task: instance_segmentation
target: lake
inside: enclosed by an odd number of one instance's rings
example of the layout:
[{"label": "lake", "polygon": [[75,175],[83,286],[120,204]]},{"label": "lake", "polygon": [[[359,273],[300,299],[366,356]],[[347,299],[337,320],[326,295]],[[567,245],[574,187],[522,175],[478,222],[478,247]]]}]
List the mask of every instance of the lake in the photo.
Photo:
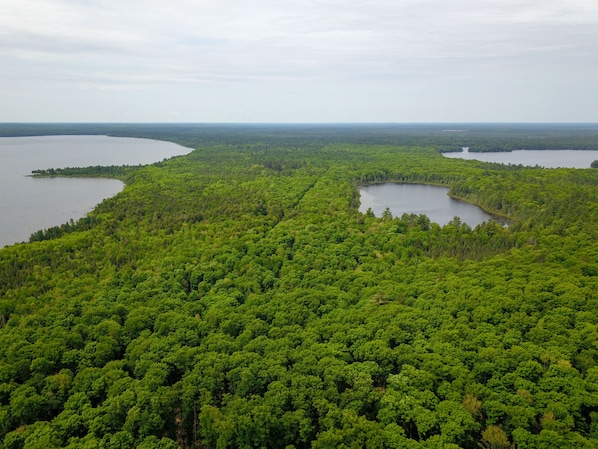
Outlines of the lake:
[{"label": "lake", "polygon": [[539,166],[545,168],[590,168],[590,164],[595,160],[598,160],[598,151],[591,150],[585,151],[577,150],[517,150],[510,152],[488,152],[484,153],[465,151],[461,152],[443,153],[444,157],[490,162],[528,166]]},{"label": "lake", "polygon": [[415,184],[384,183],[365,186],[360,189],[361,199],[360,212],[365,213],[370,207],[377,217],[381,216],[384,211],[388,206],[394,217],[401,217],[404,213],[411,214],[425,214],[434,222],[442,226],[448,224],[456,216],[473,228],[479,224],[491,220],[501,221],[505,220],[497,220],[477,206],[472,204],[454,199],[448,196],[449,188],[429,185]]},{"label": "lake", "polygon": [[0,243],[0,247],[28,240],[33,232],[62,224],[72,219],[76,220],[83,217],[101,201],[120,192],[125,185],[119,180],[100,178],[34,178],[29,176],[32,170],[38,169],[91,166],[98,165],[133,165],[154,163],[174,156],[188,153],[192,150],[173,143],[146,139],[99,136],[38,136],[0,138]]}]

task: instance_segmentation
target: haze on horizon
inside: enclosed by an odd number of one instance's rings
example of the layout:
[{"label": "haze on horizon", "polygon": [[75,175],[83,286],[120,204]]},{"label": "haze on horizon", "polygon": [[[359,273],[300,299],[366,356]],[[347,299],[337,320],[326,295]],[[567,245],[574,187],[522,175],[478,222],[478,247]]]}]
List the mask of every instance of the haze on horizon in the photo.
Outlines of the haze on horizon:
[{"label": "haze on horizon", "polygon": [[472,122],[598,122],[598,1],[592,0],[504,0],[493,2],[474,0],[341,0],[199,0],[101,0],[4,0],[0,17],[0,122]]}]

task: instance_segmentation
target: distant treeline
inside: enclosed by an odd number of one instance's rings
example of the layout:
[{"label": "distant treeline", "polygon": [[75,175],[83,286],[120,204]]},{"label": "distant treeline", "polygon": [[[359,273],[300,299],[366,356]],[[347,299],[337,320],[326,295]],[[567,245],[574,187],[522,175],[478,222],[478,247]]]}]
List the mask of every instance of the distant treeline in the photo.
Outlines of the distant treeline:
[{"label": "distant treeline", "polygon": [[129,166],[125,165],[115,166],[103,166],[95,165],[97,166],[79,167],[53,168],[45,169],[37,169],[32,171],[32,175],[35,177],[70,176],[95,177],[107,177],[122,178],[133,170],[142,166]]},{"label": "distant treeline", "polygon": [[0,123],[0,137],[44,135],[101,135],[134,137],[173,141],[184,146],[196,148],[201,146],[219,144],[242,146],[250,142],[260,142],[268,146],[289,146],[314,147],[339,143],[431,146],[442,152],[456,152],[467,146],[471,152],[488,152],[495,151],[564,149],[581,150],[598,150],[598,124],[450,124],[445,123],[429,124],[190,124],[75,124],[64,123],[44,124]]}]

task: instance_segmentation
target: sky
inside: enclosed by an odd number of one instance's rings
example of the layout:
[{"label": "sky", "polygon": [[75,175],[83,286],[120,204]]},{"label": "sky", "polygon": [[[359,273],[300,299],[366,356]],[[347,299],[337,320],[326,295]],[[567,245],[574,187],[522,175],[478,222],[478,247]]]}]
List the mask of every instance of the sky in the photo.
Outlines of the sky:
[{"label": "sky", "polygon": [[598,0],[144,0],[2,0],[0,11],[0,122],[191,122],[228,123],[447,122],[598,122]]}]

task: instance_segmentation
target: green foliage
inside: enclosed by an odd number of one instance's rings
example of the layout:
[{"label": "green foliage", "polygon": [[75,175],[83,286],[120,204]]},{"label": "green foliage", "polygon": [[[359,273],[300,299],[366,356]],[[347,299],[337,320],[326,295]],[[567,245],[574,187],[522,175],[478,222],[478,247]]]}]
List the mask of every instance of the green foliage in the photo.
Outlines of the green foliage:
[{"label": "green foliage", "polygon": [[66,177],[70,176],[89,177],[99,177],[124,178],[133,170],[139,167],[121,166],[90,166],[88,167],[72,167],[60,168],[38,169],[32,171],[32,175],[35,177]]},{"label": "green foliage", "polygon": [[[385,129],[370,134],[346,128],[322,128],[319,137],[300,127],[274,133],[243,126],[234,136],[229,128],[156,125],[153,135],[197,146],[191,154],[126,172],[124,192],[104,202],[85,220],[42,233],[30,243],[0,249],[0,448],[257,447],[282,448],[479,448],[595,447],[598,443],[598,188],[598,174],[591,170],[503,168],[444,158],[432,147],[388,144],[398,136]],[[472,229],[457,218],[441,228],[424,215],[383,216],[358,213],[358,185],[373,182],[420,182],[450,186],[450,194],[512,219],[507,228],[492,221]],[[149,127],[118,128],[117,133],[149,134]],[[435,139],[433,133],[420,141],[427,144]]]}]

